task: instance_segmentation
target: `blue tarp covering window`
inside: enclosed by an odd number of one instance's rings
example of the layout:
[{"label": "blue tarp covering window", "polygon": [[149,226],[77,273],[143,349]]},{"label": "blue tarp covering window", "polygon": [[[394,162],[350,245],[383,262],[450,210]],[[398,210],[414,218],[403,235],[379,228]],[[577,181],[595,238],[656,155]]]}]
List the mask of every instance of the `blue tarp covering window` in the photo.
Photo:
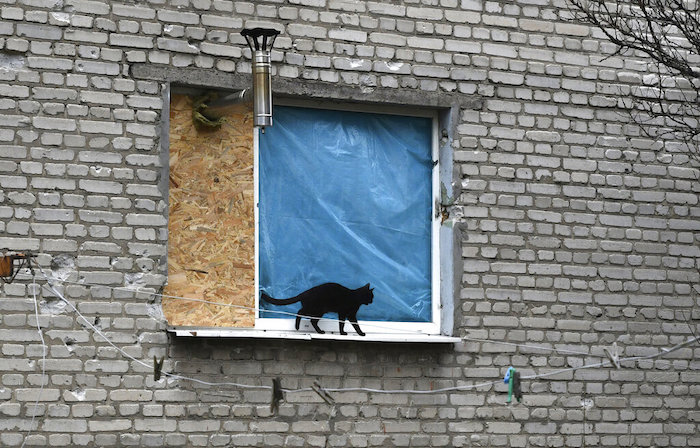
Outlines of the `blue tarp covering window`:
[{"label": "blue tarp covering window", "polygon": [[[358,320],[431,322],[431,227],[432,119],[426,118],[290,107],[276,107],[274,125],[259,137],[259,288],[275,298],[289,298],[321,283],[336,282],[354,290],[368,283],[374,288],[374,303],[360,307]],[[277,306],[261,301],[260,308],[295,313],[300,305]],[[285,317],[278,314],[261,312],[262,317]]]}]

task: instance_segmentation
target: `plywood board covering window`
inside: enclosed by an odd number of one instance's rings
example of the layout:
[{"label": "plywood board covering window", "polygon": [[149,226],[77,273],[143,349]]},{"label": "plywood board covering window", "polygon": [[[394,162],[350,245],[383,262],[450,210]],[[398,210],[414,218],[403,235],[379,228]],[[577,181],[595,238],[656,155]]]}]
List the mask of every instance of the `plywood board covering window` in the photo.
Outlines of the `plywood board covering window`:
[{"label": "plywood board covering window", "polygon": [[252,113],[249,107],[241,106],[227,114],[225,123],[217,130],[200,129],[192,122],[193,99],[185,95],[173,95],[171,100],[170,123],[168,278],[165,294],[237,305],[242,308],[163,298],[163,309],[168,322],[175,326],[254,327],[255,285],[254,153]]}]

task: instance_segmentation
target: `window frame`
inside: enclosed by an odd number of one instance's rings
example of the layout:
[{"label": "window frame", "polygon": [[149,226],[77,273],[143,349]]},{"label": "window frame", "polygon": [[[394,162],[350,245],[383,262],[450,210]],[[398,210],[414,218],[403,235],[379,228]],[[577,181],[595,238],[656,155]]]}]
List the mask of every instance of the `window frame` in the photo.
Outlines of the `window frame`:
[{"label": "window frame", "polygon": [[[415,331],[400,333],[370,333],[363,337],[356,334],[350,329],[347,335],[333,334],[319,334],[314,331],[283,331],[267,330],[260,327],[215,327],[203,325],[191,326],[176,326],[166,323],[166,331],[177,338],[283,339],[293,341],[331,340],[348,342],[419,343],[452,344],[462,340],[454,334],[459,302],[462,273],[460,211],[451,207],[461,190],[460,176],[453,154],[458,139],[457,130],[463,111],[479,109],[482,104],[480,99],[463,95],[444,95],[428,92],[418,95],[401,91],[360,92],[342,88],[330,92],[325,84],[309,81],[301,88],[296,82],[282,83],[275,94],[275,104],[280,105],[328,108],[330,102],[342,102],[331,107],[336,108],[402,115],[437,116],[439,165],[433,173],[438,179],[439,188],[432,192],[441,199],[432,207],[442,213],[448,212],[447,220],[433,223],[438,232],[439,260],[436,256],[432,261],[438,270],[433,269],[433,287],[438,291],[433,305],[440,308],[434,315],[439,318],[440,326],[433,332],[419,333]],[[158,186],[166,205],[169,199],[169,141],[171,93],[198,94],[212,89],[227,92],[248,87],[250,80],[244,75],[232,75],[224,81],[213,78],[203,85],[199,75],[181,68],[169,67],[162,71],[152,71],[149,65],[136,64],[134,70],[138,79],[156,80],[163,83],[163,105],[159,144],[161,173]],[[158,263],[167,271],[167,247]],[[255,130],[254,138],[259,138]],[[254,150],[259,149],[256,142]]]},{"label": "window frame", "polygon": [[[441,193],[440,182],[441,166],[439,132],[440,119],[438,110],[425,108],[413,108],[409,110],[396,106],[358,104],[354,103],[333,103],[326,101],[319,101],[281,98],[275,100],[275,105],[330,110],[428,118],[431,119],[431,156],[434,164],[431,174],[431,234],[430,238],[431,256],[431,322],[372,321],[359,321],[358,323],[369,339],[389,334],[400,335],[442,335],[442,302],[441,271],[444,267],[441,262]],[[308,319],[302,319],[300,329],[294,329],[295,319],[261,317],[259,282],[260,275],[259,250],[259,155],[260,129],[254,128],[253,149],[254,153],[255,235],[255,330],[305,333],[312,335],[324,336],[315,332]],[[337,316],[331,313],[324,316],[319,325],[330,336],[344,338],[351,335],[357,336],[353,327],[346,323],[347,336],[338,334]]]}]

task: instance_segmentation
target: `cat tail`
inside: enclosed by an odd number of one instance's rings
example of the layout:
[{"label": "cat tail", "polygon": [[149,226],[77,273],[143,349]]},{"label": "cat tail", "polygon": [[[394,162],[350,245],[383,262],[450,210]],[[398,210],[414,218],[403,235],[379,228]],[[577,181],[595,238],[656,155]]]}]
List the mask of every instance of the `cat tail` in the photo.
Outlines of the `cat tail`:
[{"label": "cat tail", "polygon": [[267,294],[264,292],[262,292],[261,295],[262,300],[275,305],[286,305],[291,304],[297,302],[301,300],[298,296],[296,297],[291,298],[287,299],[276,299],[271,297]]}]

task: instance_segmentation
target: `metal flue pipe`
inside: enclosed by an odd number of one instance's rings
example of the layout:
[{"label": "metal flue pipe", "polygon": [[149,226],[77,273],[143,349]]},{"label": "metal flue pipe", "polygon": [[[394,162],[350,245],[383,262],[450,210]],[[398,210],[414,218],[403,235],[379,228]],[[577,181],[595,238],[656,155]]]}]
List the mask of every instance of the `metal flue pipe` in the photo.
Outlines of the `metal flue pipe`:
[{"label": "metal flue pipe", "polygon": [[219,117],[219,116],[223,116],[231,109],[242,103],[249,103],[253,101],[253,88],[238,91],[212,101],[206,105],[206,113]]},{"label": "metal flue pipe", "polygon": [[254,126],[259,127],[263,133],[266,126],[272,126],[272,103],[271,80],[271,63],[270,52],[279,31],[267,28],[254,28],[241,30],[241,35],[245,38],[252,52],[253,100]]}]

